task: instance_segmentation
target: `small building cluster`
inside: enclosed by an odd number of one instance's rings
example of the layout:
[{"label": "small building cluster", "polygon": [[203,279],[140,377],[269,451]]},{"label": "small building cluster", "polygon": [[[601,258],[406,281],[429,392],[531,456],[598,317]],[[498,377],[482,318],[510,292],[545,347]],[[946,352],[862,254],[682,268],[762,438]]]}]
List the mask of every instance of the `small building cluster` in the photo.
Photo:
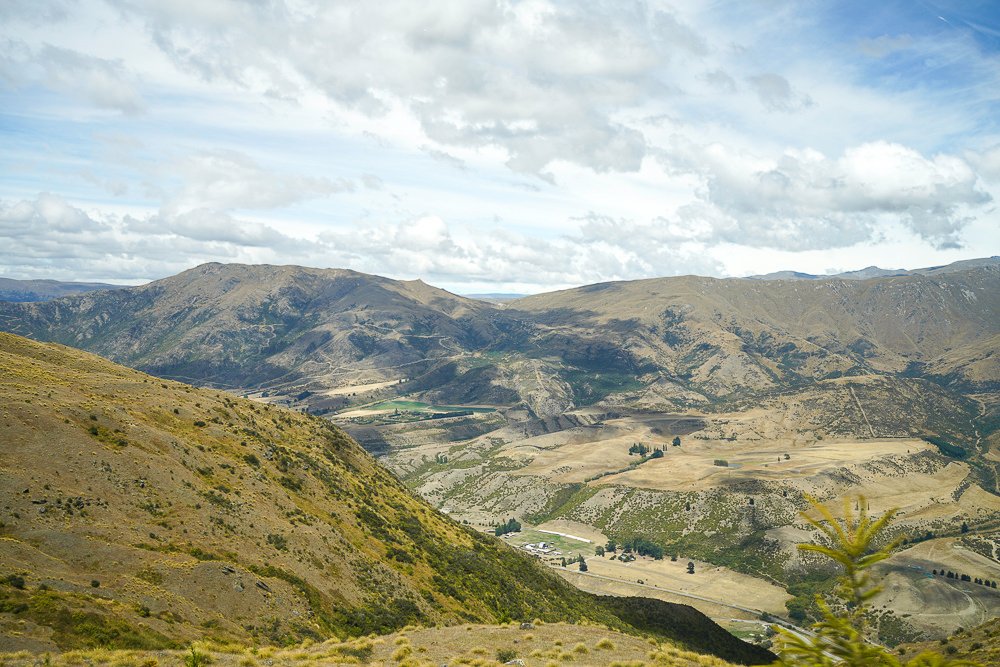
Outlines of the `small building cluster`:
[{"label": "small building cluster", "polygon": [[541,557],[549,557],[561,555],[561,552],[557,550],[553,544],[545,542],[541,542],[522,545],[524,550],[534,555]]}]

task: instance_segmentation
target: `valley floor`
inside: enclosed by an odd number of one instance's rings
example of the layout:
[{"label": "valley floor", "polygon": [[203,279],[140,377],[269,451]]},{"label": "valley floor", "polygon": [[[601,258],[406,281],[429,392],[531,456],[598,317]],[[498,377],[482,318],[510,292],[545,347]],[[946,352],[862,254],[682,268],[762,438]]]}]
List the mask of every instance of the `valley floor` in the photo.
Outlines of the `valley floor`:
[{"label": "valley floor", "polygon": [[[886,640],[894,642],[917,636],[940,637],[1000,614],[1000,593],[987,587],[932,579],[931,570],[944,568],[986,579],[1000,579],[995,530],[1000,511],[1000,498],[978,486],[970,464],[942,456],[934,445],[915,437],[824,436],[804,427],[806,413],[757,406],[742,412],[685,414],[582,409],[547,420],[523,421],[521,415],[504,412],[428,422],[382,424],[371,429],[386,452],[381,461],[442,510],[485,531],[513,516],[525,523],[525,531],[505,538],[515,547],[546,541],[556,550],[541,557],[552,565],[584,555],[590,572],[578,574],[576,564],[558,570],[580,588],[601,594],[640,595],[689,604],[715,618],[752,618],[761,614],[784,615],[791,595],[780,583],[809,568],[794,546],[812,538],[799,514],[809,496],[818,497],[836,510],[861,493],[873,515],[898,508],[898,535],[934,534],[934,538],[897,554],[882,568],[888,586],[878,603],[895,614],[885,624]],[[595,556],[595,547],[626,535],[644,535],[665,545],[679,560],[642,558],[630,563]],[[974,535],[957,534],[963,521],[973,526]],[[646,448],[646,456],[628,453],[637,444]],[[685,571],[689,560],[696,566],[693,576]],[[752,546],[740,548],[738,542],[753,539]]]}]

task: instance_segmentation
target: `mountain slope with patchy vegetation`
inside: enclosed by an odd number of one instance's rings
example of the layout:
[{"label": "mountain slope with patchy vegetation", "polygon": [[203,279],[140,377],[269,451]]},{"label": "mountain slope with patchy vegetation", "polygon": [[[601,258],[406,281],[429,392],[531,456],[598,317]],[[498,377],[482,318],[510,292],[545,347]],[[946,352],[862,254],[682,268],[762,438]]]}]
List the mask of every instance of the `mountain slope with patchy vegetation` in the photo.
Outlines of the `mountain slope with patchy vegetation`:
[{"label": "mountain slope with patchy vegetation", "polygon": [[4,490],[0,512],[0,649],[54,650],[104,646],[148,649],[175,648],[195,639],[286,644],[297,641],[390,632],[404,626],[468,621],[493,623],[519,619],[586,620],[629,631],[646,630],[697,649],[751,662],[767,662],[768,654],[736,640],[691,608],[658,604],[656,628],[631,625],[614,605],[575,589],[524,555],[448,519],[417,498],[341,431],[321,419],[151,377],[75,350],[0,333],[0,489]]}]

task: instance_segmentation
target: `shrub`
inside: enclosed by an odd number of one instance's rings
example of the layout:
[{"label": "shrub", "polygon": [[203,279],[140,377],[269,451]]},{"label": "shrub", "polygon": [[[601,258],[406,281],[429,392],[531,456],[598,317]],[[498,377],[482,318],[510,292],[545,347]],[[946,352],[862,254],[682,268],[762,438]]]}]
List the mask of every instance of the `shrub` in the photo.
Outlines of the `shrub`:
[{"label": "shrub", "polygon": [[869,568],[890,556],[897,543],[891,542],[880,547],[875,546],[897,510],[890,510],[876,520],[867,516],[867,503],[863,497],[858,497],[859,513],[855,516],[849,499],[845,499],[843,519],[838,520],[829,509],[815,501],[811,501],[820,518],[816,518],[804,512],[801,516],[825,537],[825,544],[808,543],[797,545],[800,550],[816,553],[832,560],[843,569],[836,592],[844,610],[836,612],[817,595],[817,602],[823,619],[812,625],[813,637],[799,636],[778,626],[773,627],[779,637],[779,665],[785,667],[811,667],[836,664],[845,667],[950,667],[976,664],[965,661],[957,661],[927,650],[904,664],[884,646],[868,643],[868,602],[881,591],[880,587],[872,585]]},{"label": "shrub", "polygon": [[206,665],[211,664],[212,660],[210,656],[197,650],[195,646],[191,645],[189,653],[184,656],[184,663],[185,667],[202,667]]},{"label": "shrub", "polygon": [[517,658],[517,653],[512,649],[506,648],[508,649],[498,649],[496,653],[496,661],[502,664],[509,662]]}]

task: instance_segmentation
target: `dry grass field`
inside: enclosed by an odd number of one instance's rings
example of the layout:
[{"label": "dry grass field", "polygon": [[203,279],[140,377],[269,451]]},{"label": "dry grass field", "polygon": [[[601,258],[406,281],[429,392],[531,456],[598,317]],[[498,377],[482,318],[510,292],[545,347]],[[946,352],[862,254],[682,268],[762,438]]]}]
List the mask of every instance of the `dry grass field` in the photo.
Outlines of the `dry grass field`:
[{"label": "dry grass field", "polygon": [[[559,551],[545,560],[574,584],[587,591],[603,595],[637,595],[690,605],[712,617],[755,617],[760,612],[785,614],[785,601],[791,597],[781,588],[763,579],[734,571],[728,568],[695,560],[695,574],[687,574],[687,557],[673,561],[669,557],[660,560],[641,556],[631,563],[612,558],[610,552],[604,556],[595,556],[595,547],[604,545],[607,539],[602,533],[580,522],[557,520],[541,524],[536,528],[505,536],[506,541],[513,546],[546,541]],[[587,560],[588,572],[580,573],[577,563],[565,568],[558,567],[561,558],[573,559],[581,555]],[[584,542],[566,536],[574,536],[591,540]]]},{"label": "dry grass field", "polygon": [[[397,665],[401,667],[450,666],[467,665],[485,667],[517,659],[530,666],[557,665],[639,667],[647,665],[665,667],[728,667],[732,664],[720,659],[683,650],[669,644],[620,633],[601,626],[537,622],[526,628],[513,624],[495,626],[469,625],[434,628],[408,628],[387,636],[362,638],[346,642],[305,643],[290,648],[256,647],[203,643],[195,646],[195,652],[220,667],[288,667],[306,665]],[[59,667],[107,665],[113,667],[152,667],[181,664],[191,655],[190,651],[123,651],[89,650],[43,656],[44,664]],[[0,653],[0,667],[34,667],[41,660],[35,653]]]}]

